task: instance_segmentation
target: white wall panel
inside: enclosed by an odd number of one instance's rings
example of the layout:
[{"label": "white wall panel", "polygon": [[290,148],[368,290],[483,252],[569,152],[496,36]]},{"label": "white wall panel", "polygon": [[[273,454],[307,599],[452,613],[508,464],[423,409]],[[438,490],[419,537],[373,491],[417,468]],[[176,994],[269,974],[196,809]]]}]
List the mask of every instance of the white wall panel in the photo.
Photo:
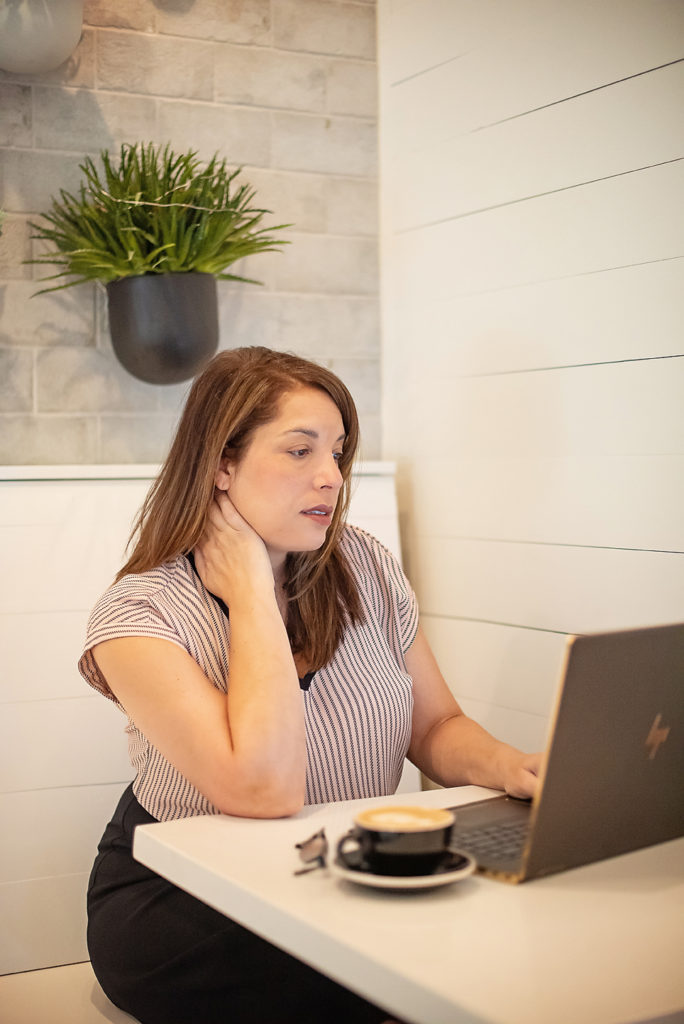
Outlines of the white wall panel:
[{"label": "white wall panel", "polygon": [[424,632],[435,654],[450,689],[462,699],[468,698],[546,719],[551,712],[553,697],[560,675],[566,644],[566,634],[519,628],[494,623],[450,619],[440,616],[424,615],[422,621]]},{"label": "white wall panel", "polygon": [[[5,587],[0,598],[0,612],[34,612],[38,611],[90,609],[107,586],[120,566],[132,520],[149,486],[149,481],[85,481],[54,481],[50,483],[50,501],[46,502],[45,482],[2,483],[4,513],[0,530],[0,537],[7,555]],[[26,551],[31,551],[32,561],[37,567],[37,576],[26,571]],[[18,510],[24,506],[29,509],[23,519]]]},{"label": "white wall panel", "polygon": [[457,295],[488,291],[652,261],[681,257],[684,232],[684,205],[673,203],[673,197],[684,194],[684,160],[677,163],[653,168],[602,181],[394,236],[393,240],[395,277],[393,287],[397,304],[402,305],[402,297],[418,295],[423,303],[449,299]]},{"label": "white wall panel", "polygon": [[[396,169],[397,186],[392,194],[394,200],[393,223],[398,232],[549,192],[570,188],[586,182],[681,158],[684,154],[684,61],[620,83],[611,88],[587,93],[567,103],[541,109],[472,134],[455,136],[430,146],[420,146],[420,127],[414,137],[414,149],[407,155],[403,153]],[[657,118],[639,115],[655,108],[661,113]],[[633,111],[630,118],[622,117],[624,110]],[[539,154],[531,163],[530,153]]]},{"label": "white wall panel", "polygon": [[0,725],[0,792],[8,792],[129,781],[132,777],[124,731],[127,719],[112,702],[96,694],[88,695],[89,687],[84,683],[85,696],[77,698],[3,703]]},{"label": "white wall panel", "polygon": [[406,564],[422,605],[424,626],[455,694],[471,714],[501,737],[526,748],[541,746],[565,634],[684,619],[684,351],[681,326],[684,321],[684,3],[646,0],[509,0],[505,3],[436,0],[379,0],[384,452],[399,465],[399,502]]},{"label": "white wall panel", "polygon": [[[130,510],[138,508],[151,482],[150,477],[129,479],[96,477],[77,479],[75,473],[93,471],[90,467],[86,470],[81,467],[47,467],[55,471],[62,470],[63,476],[40,476],[42,467],[30,467],[34,475],[31,479],[20,476],[26,467],[2,467],[2,503],[0,511],[0,525],[4,526],[20,524],[59,528],[65,519],[70,518],[82,507],[89,516],[94,511],[110,508],[114,517],[120,522],[120,512],[125,511],[127,523],[130,519]],[[101,493],[107,493],[107,503],[94,503]],[[49,502],[46,498],[46,479],[50,481]],[[119,529],[116,539],[120,546],[122,534]],[[73,473],[75,478],[69,478],[68,473]],[[106,490],[101,486],[106,479]],[[17,477],[10,476],[16,470]]]},{"label": "white wall panel", "polygon": [[349,516],[350,522],[377,537],[397,558],[402,559],[401,543],[399,531],[398,509],[394,475],[395,469],[394,464],[388,463],[385,475],[377,474],[357,477],[353,485]]},{"label": "white wall panel", "polygon": [[545,717],[531,715],[501,706],[461,697],[457,692],[456,696],[464,712],[470,716],[497,738],[527,752],[539,751],[545,749],[547,741],[549,720]]},{"label": "white wall panel", "polygon": [[411,438],[417,449],[431,457],[516,457],[678,454],[684,450],[684,422],[682,418],[682,395],[684,391],[684,357],[670,359],[583,366],[562,370],[472,378],[434,377],[427,367],[421,379],[414,375],[407,380],[404,395],[412,414],[404,419],[402,434]]},{"label": "white wall panel", "polygon": [[410,486],[414,495],[429,495],[435,491],[435,481],[439,479],[439,500],[412,501],[412,526],[417,533],[437,537],[444,534],[447,513],[449,534],[454,537],[648,549],[684,552],[684,455],[611,455],[604,457],[588,455],[580,456],[513,457],[460,459],[447,457],[420,459],[411,467]]},{"label": "white wall panel", "polygon": [[391,44],[383,55],[386,61],[384,68],[388,82],[393,86],[398,83],[456,58],[486,42],[500,15],[500,5],[494,0],[477,0],[476,5],[470,0],[419,0],[420,11],[416,11],[416,0],[393,0],[378,5],[380,44],[391,39]]},{"label": "white wall panel", "polygon": [[420,557],[412,567],[412,577],[424,614],[470,619],[572,633],[582,633],[684,621],[684,555],[666,553],[465,540],[419,537]]},{"label": "white wall panel", "polygon": [[387,158],[548,105],[600,88],[682,58],[681,40],[684,35],[684,6],[677,0],[605,0],[601,4],[590,0],[509,0],[505,3],[457,4],[447,13],[439,3],[433,20],[422,1],[403,4],[396,9],[401,18],[380,18],[380,63],[386,91],[383,148]]},{"label": "white wall panel", "polygon": [[[4,678],[1,690],[0,703],[84,696],[84,682],[76,667],[76,662],[85,638],[88,611],[84,609],[75,611],[10,612],[0,615],[0,648],[3,652]],[[49,658],[43,655],[49,651]]]},{"label": "white wall panel", "polygon": [[0,919],[3,925],[0,935],[0,973],[7,974],[88,960],[86,941],[86,894],[89,872],[76,874],[34,879],[0,885]]},{"label": "white wall panel", "polygon": [[416,294],[403,298],[402,316],[397,321],[395,333],[397,352],[409,365],[420,357],[424,375],[474,375],[681,354],[682,348],[682,325],[684,321],[684,257],[535,283],[530,285],[430,302]]},{"label": "white wall panel", "polygon": [[390,517],[396,514],[396,496],[393,484],[395,467],[393,463],[379,464],[377,466],[386,467],[383,474],[379,471],[377,475],[357,476],[352,483],[351,517],[355,523],[359,523],[360,519],[367,516],[382,517]]},{"label": "white wall panel", "polygon": [[90,872],[98,842],[124,788],[123,782],[98,786],[90,785],[0,794],[0,815],[3,825],[0,841],[0,884],[34,878]]}]

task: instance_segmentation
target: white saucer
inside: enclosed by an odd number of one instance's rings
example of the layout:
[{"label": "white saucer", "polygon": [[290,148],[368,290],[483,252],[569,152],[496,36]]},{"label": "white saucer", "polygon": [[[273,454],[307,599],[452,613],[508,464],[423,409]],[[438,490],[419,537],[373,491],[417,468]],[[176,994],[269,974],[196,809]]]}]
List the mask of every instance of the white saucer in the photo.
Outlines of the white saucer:
[{"label": "white saucer", "polygon": [[338,877],[368,887],[408,891],[432,888],[451,884],[469,876],[475,872],[477,866],[475,860],[467,854],[453,851],[434,872],[428,875],[406,876],[391,876],[375,874],[361,867],[353,868],[343,865],[337,858],[329,864],[330,871]]}]

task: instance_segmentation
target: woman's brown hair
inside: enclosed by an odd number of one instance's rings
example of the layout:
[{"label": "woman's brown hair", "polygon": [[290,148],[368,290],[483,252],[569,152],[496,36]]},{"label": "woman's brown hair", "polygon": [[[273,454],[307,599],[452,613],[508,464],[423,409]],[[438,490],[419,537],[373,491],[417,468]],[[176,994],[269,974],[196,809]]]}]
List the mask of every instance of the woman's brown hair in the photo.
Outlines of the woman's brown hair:
[{"label": "woman's brown hair", "polygon": [[363,615],[357,587],[338,545],[349,505],[352,467],[359,440],[358,416],[352,397],[343,383],[331,371],[299,357],[257,346],[224,351],[215,356],[192,385],[169,453],[140,510],[131,535],[132,553],[116,579],[130,573],[143,573],[192,550],[204,532],[220,459],[226,454],[239,461],[255,429],[275,418],[282,395],[299,387],[314,387],[328,394],[341,414],[346,435],[339,466],[344,481],[324,545],[318,550],[287,555],[285,590],[289,601],[287,626],[293,652],[303,654],[312,671],[331,660],[348,622],[359,622]]}]

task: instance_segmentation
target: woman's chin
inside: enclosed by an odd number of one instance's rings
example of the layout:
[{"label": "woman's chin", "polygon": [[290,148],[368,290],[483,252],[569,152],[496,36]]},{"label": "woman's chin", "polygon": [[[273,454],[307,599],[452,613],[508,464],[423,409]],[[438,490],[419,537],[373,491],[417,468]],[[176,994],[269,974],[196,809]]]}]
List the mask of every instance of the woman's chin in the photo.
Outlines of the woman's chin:
[{"label": "woman's chin", "polygon": [[321,531],[320,536],[316,537],[302,538],[292,538],[289,543],[270,543],[267,539],[263,539],[271,560],[275,557],[278,561],[289,555],[318,551],[326,542],[327,531]]}]

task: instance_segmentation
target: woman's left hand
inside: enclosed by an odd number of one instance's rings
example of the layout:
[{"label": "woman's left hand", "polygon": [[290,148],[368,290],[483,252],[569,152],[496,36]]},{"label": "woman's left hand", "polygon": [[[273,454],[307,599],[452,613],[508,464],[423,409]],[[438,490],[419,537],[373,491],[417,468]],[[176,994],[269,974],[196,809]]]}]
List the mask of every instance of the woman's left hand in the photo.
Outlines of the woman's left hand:
[{"label": "woman's left hand", "polygon": [[525,754],[513,748],[508,748],[503,757],[503,787],[506,793],[516,798],[532,798],[538,790],[542,753]]}]

